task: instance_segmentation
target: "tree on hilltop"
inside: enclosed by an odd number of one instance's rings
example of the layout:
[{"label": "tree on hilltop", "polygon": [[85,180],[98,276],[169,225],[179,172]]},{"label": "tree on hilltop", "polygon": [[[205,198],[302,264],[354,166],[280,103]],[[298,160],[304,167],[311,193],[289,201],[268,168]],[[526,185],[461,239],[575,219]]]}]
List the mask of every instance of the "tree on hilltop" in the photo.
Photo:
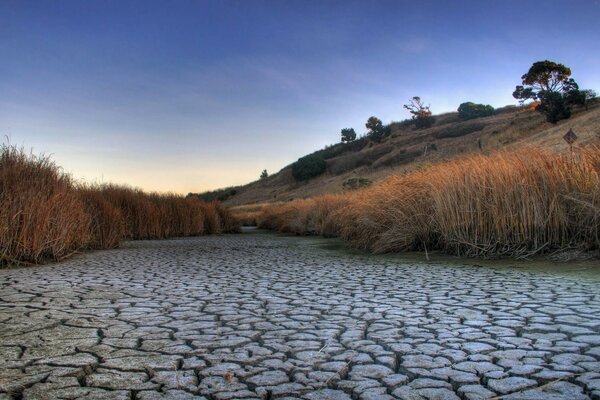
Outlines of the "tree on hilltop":
[{"label": "tree on hilltop", "polygon": [[369,131],[368,136],[378,143],[382,140],[385,135],[386,130],[381,120],[375,116],[371,116],[367,121],[365,125]]},{"label": "tree on hilltop", "polygon": [[341,141],[346,143],[351,142],[355,140],[357,135],[353,128],[345,128],[341,130]]},{"label": "tree on hilltop", "polygon": [[425,106],[420,97],[415,95],[413,98],[409,100],[409,103],[403,106],[406,109],[412,114],[412,118],[417,128],[427,128],[433,125],[435,121],[435,117],[432,116],[432,112],[430,110],[430,105]]},{"label": "tree on hilltop", "polygon": [[544,114],[548,122],[555,123],[561,120],[570,118],[572,106],[576,104],[586,104],[586,100],[587,94],[579,90],[579,86],[571,76],[571,69],[562,64],[547,60],[535,62],[525,74],[521,77],[522,81],[522,85],[517,85],[513,93],[513,97],[517,99],[522,103],[528,100],[539,101],[540,103],[535,109]]}]

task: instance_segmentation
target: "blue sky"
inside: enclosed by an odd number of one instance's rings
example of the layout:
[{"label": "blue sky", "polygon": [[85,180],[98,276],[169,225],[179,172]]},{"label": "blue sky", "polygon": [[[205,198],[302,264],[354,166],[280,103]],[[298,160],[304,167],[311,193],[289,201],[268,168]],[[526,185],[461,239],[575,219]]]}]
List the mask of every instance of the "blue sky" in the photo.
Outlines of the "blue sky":
[{"label": "blue sky", "polygon": [[0,1],[0,133],[12,143],[49,154],[75,177],[90,182],[116,182],[158,191],[193,192],[254,181],[264,167],[273,173],[303,155],[339,140],[339,129],[350,126],[363,133],[365,119],[374,114],[386,123],[410,117],[401,105],[416,94],[423,98],[435,113],[455,110],[462,101],[474,101],[500,106],[516,103],[510,93],[533,62],[548,59],[567,64],[581,87],[600,90],[600,1],[288,1]]}]

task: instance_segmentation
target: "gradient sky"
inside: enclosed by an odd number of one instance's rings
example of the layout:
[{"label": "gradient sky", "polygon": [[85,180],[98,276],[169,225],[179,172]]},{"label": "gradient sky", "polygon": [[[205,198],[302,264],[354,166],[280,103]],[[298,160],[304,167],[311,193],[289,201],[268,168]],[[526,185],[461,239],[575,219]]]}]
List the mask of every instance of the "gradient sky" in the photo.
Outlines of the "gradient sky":
[{"label": "gradient sky", "polygon": [[600,1],[326,1],[79,1],[45,1],[1,0],[0,5],[0,134],[12,142],[49,155],[75,177],[90,182],[124,183],[150,190],[186,193],[245,183],[257,179],[263,167],[274,173],[300,156],[338,141],[340,128],[353,127],[362,134],[365,120],[373,114],[387,123],[410,117],[402,106],[411,96],[420,95],[435,113],[454,111],[461,102],[472,101],[500,106],[516,103],[510,93],[534,61],[548,59],[567,64],[581,87],[600,90]]}]

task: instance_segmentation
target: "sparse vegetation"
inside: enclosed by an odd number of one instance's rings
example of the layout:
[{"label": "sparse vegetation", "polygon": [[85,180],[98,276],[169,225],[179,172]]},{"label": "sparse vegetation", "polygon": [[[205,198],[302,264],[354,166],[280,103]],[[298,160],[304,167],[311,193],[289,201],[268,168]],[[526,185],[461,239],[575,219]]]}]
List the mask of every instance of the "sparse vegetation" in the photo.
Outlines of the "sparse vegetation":
[{"label": "sparse vegetation", "polygon": [[218,201],[222,202],[236,195],[238,192],[239,187],[226,187],[228,188],[218,189],[213,191],[209,191],[201,193],[188,193],[187,197],[198,197],[199,199],[207,202]]},{"label": "sparse vegetation", "polygon": [[412,115],[412,119],[417,129],[424,129],[432,126],[435,122],[435,118],[430,110],[430,105],[425,106],[420,97],[415,95],[412,99],[410,99],[408,104],[404,105],[404,108],[408,110]]},{"label": "sparse vegetation", "polygon": [[[3,145],[0,150],[0,264],[38,263],[47,259],[59,260],[83,249],[103,249],[117,247],[123,240],[161,238],[236,231],[238,226],[225,207],[216,202],[204,202],[195,197],[186,198],[176,195],[148,194],[136,189],[113,185],[91,186],[78,185],[47,157],[29,154],[13,146]],[[207,219],[211,221],[207,230]]]},{"label": "sparse vegetation", "polygon": [[446,128],[436,133],[434,136],[439,139],[444,138],[453,138],[463,136],[482,130],[486,126],[484,123],[480,123],[473,121],[475,122],[470,122],[453,125]]},{"label": "sparse vegetation", "polygon": [[266,179],[269,175],[266,169],[263,169],[263,170],[260,175],[260,179]]},{"label": "sparse vegetation", "polygon": [[295,179],[299,181],[303,181],[317,176],[325,172],[326,168],[326,161],[321,157],[317,155],[308,155],[297,160],[292,166],[292,174]]},{"label": "sparse vegetation", "polygon": [[302,234],[314,233],[340,236],[356,247],[376,252],[435,249],[458,255],[492,257],[504,256],[525,257],[535,254],[575,249],[588,251],[600,249],[600,148],[595,147],[573,156],[559,155],[532,148],[510,153],[503,152],[488,156],[475,155],[442,163],[404,175],[399,175],[365,189],[340,195],[328,195],[267,207],[258,220],[261,227]]},{"label": "sparse vegetation", "polygon": [[369,179],[360,177],[355,177],[357,178],[351,178],[343,182],[343,185],[344,189],[349,190],[355,190],[363,188],[370,186],[373,182]]},{"label": "sparse vegetation", "polygon": [[458,110],[457,110],[461,119],[466,120],[490,116],[494,114],[494,108],[490,105],[478,104],[471,102],[466,102],[459,105]]}]

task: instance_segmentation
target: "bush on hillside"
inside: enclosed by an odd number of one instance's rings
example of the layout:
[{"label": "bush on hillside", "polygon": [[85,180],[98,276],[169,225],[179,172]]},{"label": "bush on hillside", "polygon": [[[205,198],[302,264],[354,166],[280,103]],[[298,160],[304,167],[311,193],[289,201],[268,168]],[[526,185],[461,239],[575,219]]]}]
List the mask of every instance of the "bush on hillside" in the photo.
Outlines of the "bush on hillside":
[{"label": "bush on hillside", "polygon": [[199,198],[200,200],[208,202],[216,201],[220,201],[222,202],[238,194],[239,187],[226,187],[226,188],[214,190],[215,191],[209,191],[201,193],[188,193],[188,197],[194,196]]},{"label": "bush on hillside", "polygon": [[494,108],[490,105],[478,104],[471,102],[466,102],[461,104],[458,108],[459,117],[464,120],[490,116],[494,114]]},{"label": "bush on hillside", "polygon": [[322,174],[326,169],[326,161],[322,157],[314,155],[309,155],[301,158],[296,161],[292,166],[292,174],[295,179],[299,181],[307,180]]}]

